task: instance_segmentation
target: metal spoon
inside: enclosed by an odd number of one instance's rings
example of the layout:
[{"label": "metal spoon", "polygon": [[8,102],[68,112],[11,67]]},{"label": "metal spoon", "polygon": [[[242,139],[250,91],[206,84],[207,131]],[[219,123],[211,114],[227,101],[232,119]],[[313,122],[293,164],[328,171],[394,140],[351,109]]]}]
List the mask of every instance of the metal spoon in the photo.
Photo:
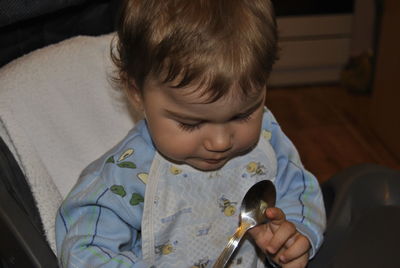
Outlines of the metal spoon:
[{"label": "metal spoon", "polygon": [[264,180],[255,184],[251,187],[243,198],[240,210],[239,226],[227,244],[212,268],[221,268],[225,267],[247,231],[256,226],[267,222],[268,220],[265,216],[265,210],[270,207],[275,207],[276,193],[275,187],[272,182],[268,180]]}]

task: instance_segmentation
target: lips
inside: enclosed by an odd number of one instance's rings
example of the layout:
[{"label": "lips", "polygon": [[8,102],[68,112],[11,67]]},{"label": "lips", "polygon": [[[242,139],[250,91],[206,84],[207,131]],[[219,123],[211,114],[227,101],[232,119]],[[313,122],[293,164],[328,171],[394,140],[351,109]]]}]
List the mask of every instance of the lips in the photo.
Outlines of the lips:
[{"label": "lips", "polygon": [[204,159],[204,161],[210,164],[217,164],[222,162],[227,158],[220,158],[218,159]]}]

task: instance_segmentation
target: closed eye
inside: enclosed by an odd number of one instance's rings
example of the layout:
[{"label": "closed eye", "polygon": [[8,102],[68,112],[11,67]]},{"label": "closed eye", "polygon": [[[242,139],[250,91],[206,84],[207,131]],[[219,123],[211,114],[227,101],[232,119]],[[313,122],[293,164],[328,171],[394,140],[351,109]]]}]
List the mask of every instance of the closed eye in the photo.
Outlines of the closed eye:
[{"label": "closed eye", "polygon": [[252,118],[251,114],[249,115],[248,115],[237,118],[237,121],[243,122],[247,122],[251,120]]},{"label": "closed eye", "polygon": [[[182,122],[178,122],[178,125],[183,131],[190,132],[200,129],[201,125],[202,127],[203,122],[196,123],[192,124]],[[245,123],[251,120],[253,112],[245,114],[239,115],[238,115],[232,118],[231,121],[235,121],[243,123]]]},{"label": "closed eye", "polygon": [[251,120],[253,112],[252,113],[242,114],[243,115],[238,115],[231,119],[239,122],[249,122],[247,121]]},{"label": "closed eye", "polygon": [[180,122],[178,122],[179,129],[180,127],[183,131],[190,132],[194,131],[200,128],[202,123],[191,124]]}]

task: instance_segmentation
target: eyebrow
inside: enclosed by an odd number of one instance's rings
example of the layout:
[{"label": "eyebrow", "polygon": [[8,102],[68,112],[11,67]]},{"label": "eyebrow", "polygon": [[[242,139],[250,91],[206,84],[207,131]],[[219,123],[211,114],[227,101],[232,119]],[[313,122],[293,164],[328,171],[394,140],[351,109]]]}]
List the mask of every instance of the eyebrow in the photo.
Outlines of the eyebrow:
[{"label": "eyebrow", "polygon": [[242,113],[238,113],[235,117],[250,114],[256,110],[257,110],[259,106],[263,103],[264,99],[265,98],[261,98],[261,99],[257,101],[254,105],[251,106],[243,112]]},{"label": "eyebrow", "polygon": [[[184,115],[168,110],[165,109],[165,112],[171,116],[176,118],[177,119],[181,119],[189,121],[200,122],[205,122],[208,121],[203,119],[203,118],[198,117],[194,117],[186,115]],[[250,114],[256,110],[263,102],[264,98],[262,98],[255,103],[255,104],[248,108],[244,111],[233,116],[230,120],[234,119],[238,117]]]}]

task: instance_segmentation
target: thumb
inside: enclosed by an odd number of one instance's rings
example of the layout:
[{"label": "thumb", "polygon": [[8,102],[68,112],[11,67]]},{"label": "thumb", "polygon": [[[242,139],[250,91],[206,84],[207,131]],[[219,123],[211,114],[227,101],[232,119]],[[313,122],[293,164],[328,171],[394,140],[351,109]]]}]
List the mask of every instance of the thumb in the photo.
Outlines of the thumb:
[{"label": "thumb", "polygon": [[280,209],[275,207],[271,208],[268,208],[265,212],[265,214],[267,218],[269,221],[269,223],[268,223],[270,227],[272,232],[274,233],[278,230],[282,223],[283,223],[287,220],[286,219],[284,212]]}]

